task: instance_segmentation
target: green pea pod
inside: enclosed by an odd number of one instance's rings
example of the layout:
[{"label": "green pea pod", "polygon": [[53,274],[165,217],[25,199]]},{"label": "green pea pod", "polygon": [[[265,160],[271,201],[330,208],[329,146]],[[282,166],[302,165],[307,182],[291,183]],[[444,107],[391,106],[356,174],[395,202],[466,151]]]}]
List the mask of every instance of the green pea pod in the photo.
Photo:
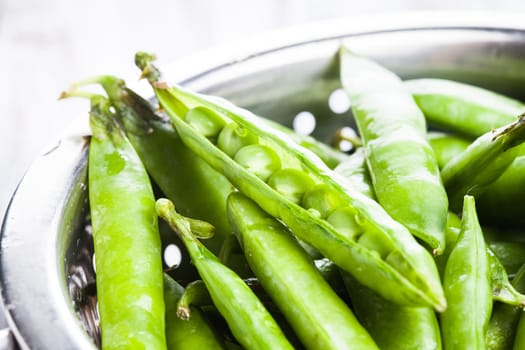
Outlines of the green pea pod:
[{"label": "green pea pod", "polygon": [[[451,81],[438,79],[415,79],[404,83],[409,89],[431,125],[437,126],[472,138],[476,138],[496,128],[502,127],[515,121],[517,116],[525,111],[525,105],[521,102],[482,88]],[[523,227],[525,220],[521,214],[524,209],[520,204],[525,196],[525,181],[522,175],[525,170],[525,148],[522,148],[519,156],[498,180],[489,186],[482,195],[476,197],[477,206],[480,219],[484,223],[494,224],[510,227]],[[439,160],[439,152],[436,151]]]},{"label": "green pea pod", "polygon": [[192,317],[187,320],[180,319],[177,315],[177,302],[183,295],[185,291],[183,287],[165,273],[164,278],[164,295],[166,307],[166,337],[168,349],[199,349],[203,350],[208,349],[227,349],[221,339],[220,339],[204,317],[202,313],[198,308],[192,307],[191,314]]},{"label": "green pea pod", "polygon": [[375,199],[375,195],[370,174],[367,168],[364,148],[360,147],[344,161],[339,164],[334,170],[336,172],[345,177],[345,178],[353,188],[370,198]]},{"label": "green pea pod", "polygon": [[[112,76],[98,76],[75,84],[75,87],[92,84],[101,84],[119,113],[121,122],[130,140],[148,172],[164,194],[177,205],[178,210],[186,216],[199,218],[213,224],[215,231],[215,236],[203,243],[216,254],[222,242],[231,232],[226,214],[226,199],[232,188],[230,182],[222,175],[210,167],[206,162],[195,156],[183,143],[170,123],[166,121],[152,110],[150,103],[134,92],[126,87],[124,81]],[[69,91],[70,96],[76,91]]]},{"label": "green pea pod", "polygon": [[494,92],[474,86],[444,79],[430,79],[417,79],[406,81],[405,85],[426,117],[430,125],[468,136],[472,138],[476,138],[493,129],[501,127],[515,121],[517,116],[525,111],[525,105],[518,101]]},{"label": "green pea pod", "polygon": [[448,206],[447,195],[440,178],[439,168],[433,151],[426,138],[426,125],[424,116],[405,89],[401,80],[393,73],[374,62],[354,54],[342,46],[340,50],[340,77],[344,88],[350,98],[353,113],[364,145],[367,162],[377,200],[393,218],[408,228],[412,234],[424,241],[432,248],[435,255],[441,254],[445,247],[445,231]]},{"label": "green pea pod", "polygon": [[[487,340],[487,345],[489,350],[502,350],[511,349],[515,336],[517,327],[523,308],[521,307],[500,303],[495,303],[492,313],[486,336]],[[523,265],[518,271],[512,281],[512,285],[521,293],[525,292],[525,265]]]},{"label": "green pea pod", "polygon": [[158,215],[167,222],[183,241],[191,257],[192,261],[206,285],[214,304],[228,324],[233,334],[242,346],[248,349],[293,349],[279,327],[263,305],[241,278],[223,264],[192,235],[187,220],[176,212],[172,202],[166,199],[159,199],[156,206]]},{"label": "green pea pod", "polygon": [[441,169],[452,159],[458,154],[464,151],[468,147],[471,142],[462,137],[450,134],[443,133],[437,132],[429,132],[427,135],[430,144],[435,153],[439,168]]},{"label": "green pea pod", "polygon": [[[350,294],[357,317],[368,331],[381,349],[441,349],[441,339],[436,316],[431,308],[423,308],[405,307],[386,300],[373,291],[359,283],[349,275],[343,272],[343,280]],[[358,148],[348,159],[337,166],[334,171],[341,173],[356,188],[368,196],[374,196],[369,173],[366,164],[363,148]],[[443,254],[435,258],[441,260]]]},{"label": "green pea pod", "polygon": [[[332,171],[316,156],[294,143],[284,134],[261,123],[249,112],[234,106],[223,100],[196,94],[177,86],[169,87],[164,83],[154,82],[155,74],[151,74],[152,84],[159,102],[170,117],[180,136],[189,148],[223,174],[244,194],[252,199],[268,213],[284,222],[298,238],[313,246],[339,266],[353,274],[360,282],[377,291],[388,299],[405,304],[430,306],[442,311],[446,305],[435,264],[430,254],[420,246],[404,227],[390,218],[379,204],[352,189],[342,177]],[[191,107],[209,111],[209,118],[213,119],[220,115],[228,122],[234,122],[258,136],[259,151],[267,153],[262,159],[279,159],[280,164],[305,174],[316,185],[304,194],[300,205],[271,187],[259,177],[239,164],[214,144],[215,135],[206,137],[198,133],[196,128],[183,120]],[[347,230],[343,227],[334,227],[321,213],[328,215],[341,214],[356,230]],[[156,71],[148,60],[147,54],[138,54],[138,60],[144,70],[151,73]],[[259,162],[261,157],[254,157],[254,162]]]},{"label": "green pea pod", "polygon": [[108,100],[93,97],[90,118],[92,134],[90,143],[88,172],[90,205],[96,260],[96,278],[103,349],[141,348],[166,349],[165,326],[165,308],[163,290],[163,276],[160,238],[155,210],[155,200],[148,176],[137,154],[116,122],[116,118],[110,113]]},{"label": "green pea pod", "polygon": [[474,197],[465,195],[461,232],[447,262],[443,281],[445,293],[448,303],[448,307],[441,315],[441,325],[444,349],[486,349],[486,334],[492,307],[490,268],[486,246],[476,213]]},{"label": "green pea pod", "polygon": [[264,288],[283,313],[303,344],[308,349],[342,349],[351,347],[355,349],[378,349],[372,339],[355,318],[351,311],[329,286],[318,271],[312,261],[295,240],[277,220],[267,214],[252,201],[239,193],[232,193],[228,199],[228,213],[231,224],[244,250],[248,263]]},{"label": "green pea pod", "polygon": [[[525,219],[521,214],[525,208],[521,205],[525,196],[525,179],[522,175],[525,171],[525,146],[521,145],[519,150],[519,154],[498,179],[488,185],[480,196],[476,199],[480,220],[484,224],[497,225],[501,227],[514,228],[524,227]],[[428,134],[429,141],[436,155],[439,165],[441,169],[458,154],[467,149],[469,141],[461,137],[449,134],[434,132]]]},{"label": "green pea pod", "polygon": [[[486,249],[487,256],[489,263],[489,271],[491,282],[493,300],[499,301],[506,304],[518,306],[525,306],[525,296],[515,289],[512,283],[510,283],[506,270],[504,266],[497,255],[493,251],[487,244]],[[461,231],[461,223],[455,214],[449,213],[446,233],[447,247],[443,255],[436,257],[437,266],[443,276],[449,257],[455,246]]]},{"label": "green pea pod", "polygon": [[449,195],[450,207],[452,210],[456,210],[461,206],[461,202],[464,195],[468,194],[477,196],[483,193],[491,183],[498,179],[514,160],[519,155],[520,149],[519,145],[525,140],[525,115],[522,115],[518,120],[508,125],[493,131],[488,132],[475,140],[466,150],[459,154],[447,163],[441,172],[441,177]]},{"label": "green pea pod", "polygon": [[442,348],[439,325],[435,313],[431,308],[423,307],[405,307],[386,300],[373,291],[359,283],[348,274],[343,272],[343,279],[351,297],[353,308],[359,320],[368,331],[380,349],[387,350],[409,349],[414,350],[433,350]]}]

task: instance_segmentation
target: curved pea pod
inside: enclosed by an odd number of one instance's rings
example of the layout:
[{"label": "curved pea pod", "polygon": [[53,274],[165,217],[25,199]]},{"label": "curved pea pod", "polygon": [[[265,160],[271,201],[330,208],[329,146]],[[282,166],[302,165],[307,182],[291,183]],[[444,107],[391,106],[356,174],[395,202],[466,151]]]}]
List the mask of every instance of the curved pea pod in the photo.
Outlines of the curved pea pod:
[{"label": "curved pea pod", "polygon": [[266,291],[284,315],[305,347],[309,349],[342,349],[351,347],[355,349],[378,349],[369,335],[358,322],[350,310],[325,281],[309,257],[285,228],[274,218],[267,214],[251,200],[239,193],[232,193],[228,199],[228,214],[232,227],[242,246],[249,264]]},{"label": "curved pea pod", "polygon": [[[495,303],[493,309],[486,336],[488,349],[493,350],[500,350],[511,349],[515,336],[517,327],[523,308],[521,307],[500,303]],[[521,293],[525,292],[525,265],[524,264],[518,271],[512,281],[512,285]]]},{"label": "curved pea pod", "polygon": [[160,237],[155,209],[155,200],[148,176],[141,161],[123,132],[116,123],[116,118],[109,112],[109,102],[93,97],[90,118],[92,134],[89,151],[88,173],[90,206],[96,259],[96,276],[98,301],[102,334],[102,345],[104,349],[141,348],[166,349],[165,326],[165,311]]},{"label": "curved pea pod", "polygon": [[351,298],[354,311],[359,320],[368,331],[380,349],[387,350],[409,349],[414,350],[433,350],[442,348],[440,330],[436,315],[432,309],[427,307],[406,307],[386,300],[370,289],[362,285],[347,273],[343,272],[342,276]]},{"label": "curved pea pod", "polygon": [[428,140],[436,156],[439,168],[441,169],[452,159],[458,154],[462,152],[469,146],[471,142],[462,137],[450,134],[443,133],[439,132],[429,132],[427,135]]},{"label": "curved pea pod", "polygon": [[519,155],[498,179],[489,185],[483,193],[479,196],[477,201],[480,215],[484,223],[495,225],[508,228],[523,228],[525,224],[525,218],[523,215],[525,208],[523,200],[525,197],[525,176],[522,175],[525,173],[525,146],[520,146]]},{"label": "curved pea pod", "polygon": [[369,170],[377,200],[394,219],[407,227],[411,233],[425,242],[431,247],[435,255],[441,254],[445,247],[445,231],[448,202],[446,191],[441,181],[438,165],[433,151],[426,138],[426,125],[424,116],[399,78],[393,73],[374,62],[356,55],[343,47],[340,50],[340,76],[342,84],[350,99],[353,113],[363,144]]},{"label": "curved pea pod", "polygon": [[[319,250],[325,256],[342,268],[350,272],[362,283],[377,291],[386,298],[403,304],[431,306],[442,311],[446,305],[435,264],[431,256],[411,235],[406,228],[392,219],[378,203],[352,189],[341,176],[333,172],[314,154],[292,142],[286,135],[261,123],[248,111],[235,106],[222,99],[196,94],[177,86],[170,87],[166,84],[152,81],[157,98],[172,121],[182,139],[190,149],[227,177],[238,190],[253,200],[269,214],[283,221],[297,237]],[[200,134],[183,119],[190,108],[186,101],[193,107],[207,108],[214,119],[217,114],[230,121],[237,123],[258,136],[258,145],[268,146],[279,158],[281,164],[306,174],[316,186],[304,194],[300,206],[236,162],[213,143],[211,139]],[[336,226],[329,219],[334,215],[338,216],[338,222],[344,222],[344,226]],[[318,208],[303,207],[305,203],[314,203]],[[146,71],[154,71],[151,65],[146,67],[142,66]],[[319,192],[320,187],[326,189],[325,194]],[[327,217],[320,215],[323,210]]]},{"label": "curved pea pod", "polygon": [[185,218],[176,212],[172,202],[166,199],[159,199],[156,204],[157,212],[177,233],[184,243],[190,255],[192,260],[206,286],[214,304],[228,324],[233,334],[242,346],[248,349],[293,349],[277,324],[261,302],[239,276],[224,265],[192,235],[189,225]]},{"label": "curved pea pod", "polygon": [[465,196],[461,232],[446,264],[443,283],[446,297],[448,302],[448,307],[441,315],[441,326],[444,349],[486,349],[486,334],[492,307],[492,298],[490,272],[490,265],[482,232],[477,219],[474,198],[470,196]]},{"label": "curved pea pod", "polygon": [[202,313],[198,308],[192,307],[191,314],[191,318],[184,320],[180,319],[177,315],[177,304],[179,299],[183,296],[185,289],[165,273],[164,278],[164,295],[166,307],[166,337],[168,349],[226,349],[223,341],[219,338]]},{"label": "curved pea pod", "polygon": [[525,105],[518,101],[500,94],[478,87],[453,81],[441,79],[430,79],[417,79],[405,81],[405,85],[426,117],[430,125],[459,133],[472,138],[476,138],[493,129],[501,127],[515,121],[517,116],[525,111]]},{"label": "curved pea pod", "polygon": [[501,176],[519,154],[521,147],[517,147],[525,141],[525,115],[521,115],[518,120],[508,125],[489,132],[476,139],[466,150],[459,154],[447,163],[441,172],[441,177],[449,195],[450,207],[453,210],[457,210],[461,205],[462,198],[466,194],[478,196],[482,194],[487,188],[492,183]]}]

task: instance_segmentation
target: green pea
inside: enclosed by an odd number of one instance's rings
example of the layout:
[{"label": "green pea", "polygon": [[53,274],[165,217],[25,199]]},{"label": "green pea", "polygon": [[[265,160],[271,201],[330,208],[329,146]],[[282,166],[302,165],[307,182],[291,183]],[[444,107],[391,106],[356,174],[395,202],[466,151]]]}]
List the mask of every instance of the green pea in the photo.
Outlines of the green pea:
[{"label": "green pea", "polygon": [[337,231],[346,236],[350,238],[354,238],[363,232],[363,228],[355,221],[356,215],[355,210],[353,210],[349,207],[343,207],[333,211],[325,220],[332,225]]},{"label": "green pea", "polygon": [[295,169],[288,168],[276,171],[268,180],[268,185],[284,196],[288,199],[297,204],[301,203],[304,193],[311,189],[314,185],[313,180],[305,174],[305,173]]},{"label": "green pea", "polygon": [[251,145],[241,148],[235,155],[234,160],[249,171],[265,181],[277,170],[281,168],[281,161],[276,152],[267,146],[266,145],[255,145]]},{"label": "green pea", "polygon": [[211,138],[215,138],[221,131],[226,125],[226,121],[221,115],[214,111],[208,108],[199,106],[191,109],[187,113],[185,117],[188,124],[189,124],[201,134],[206,137]]},{"label": "green pea", "polygon": [[325,184],[321,184],[306,193],[303,198],[302,203],[303,208],[308,210],[313,209],[319,212],[321,218],[326,218],[333,211],[338,208],[343,206],[345,203],[339,195],[335,191]]},{"label": "green pea", "polygon": [[371,231],[372,232],[367,232],[360,236],[357,241],[358,244],[367,248],[371,249],[374,253],[378,253],[379,256],[383,259],[394,249],[389,242],[385,241],[379,240],[375,234]]},{"label": "green pea", "polygon": [[236,153],[242,148],[248,145],[254,144],[258,142],[258,137],[253,133],[247,129],[241,126],[236,123],[230,123],[223,128],[218,137],[217,144],[218,147],[229,156],[233,158]]}]

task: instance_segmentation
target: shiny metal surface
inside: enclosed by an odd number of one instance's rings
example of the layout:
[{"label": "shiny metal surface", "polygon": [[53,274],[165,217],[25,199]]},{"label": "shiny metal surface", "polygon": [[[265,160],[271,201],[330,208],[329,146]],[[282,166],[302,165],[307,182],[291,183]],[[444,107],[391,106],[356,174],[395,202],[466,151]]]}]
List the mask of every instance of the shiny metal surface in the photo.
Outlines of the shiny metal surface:
[{"label": "shiny metal surface", "polygon": [[[345,43],[356,52],[376,59],[406,78],[420,76],[438,76],[474,83],[525,99],[525,27],[516,21],[500,19],[499,23],[489,23],[486,18],[471,20],[437,17],[423,20],[417,16],[408,16],[398,23],[390,24],[370,19],[359,22],[329,24],[271,37],[267,40],[237,47],[232,50],[211,51],[165,68],[167,80],[182,83],[193,89],[223,96],[258,113],[290,125],[295,115],[302,111],[311,111],[317,119],[316,136],[326,141],[335,129],[350,123],[350,113],[336,114],[328,108],[327,100],[330,93],[339,87],[336,53],[340,44]],[[87,147],[84,139],[76,133],[65,137],[36,161],[21,182],[6,213],[2,229],[0,262],[1,292],[9,324],[21,347],[35,349],[87,349],[96,347],[88,332],[97,335],[94,296],[84,288],[93,282],[89,233],[85,228],[88,211],[86,180]]]}]

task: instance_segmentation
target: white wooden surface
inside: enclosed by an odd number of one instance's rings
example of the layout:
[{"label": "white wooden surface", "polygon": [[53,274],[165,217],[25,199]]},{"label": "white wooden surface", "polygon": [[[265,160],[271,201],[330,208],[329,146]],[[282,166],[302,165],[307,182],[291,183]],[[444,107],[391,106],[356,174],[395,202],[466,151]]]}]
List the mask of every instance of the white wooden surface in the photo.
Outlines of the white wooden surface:
[{"label": "white wooden surface", "polygon": [[76,80],[98,74],[111,73],[132,80],[139,74],[133,64],[133,54],[138,50],[148,50],[156,52],[162,61],[170,61],[209,47],[249,38],[253,35],[314,21],[389,12],[429,10],[464,10],[467,17],[470,11],[505,11],[514,13],[525,11],[525,1],[521,0],[418,0],[368,0],[364,1],[342,0],[254,0],[250,1],[234,0],[210,1],[156,0],[143,1],[133,0],[93,0],[89,1],[67,0],[0,0],[0,217],[16,185],[31,162],[48,144],[57,139],[73,118],[87,112],[87,102],[78,100],[56,101],[60,91]]}]

